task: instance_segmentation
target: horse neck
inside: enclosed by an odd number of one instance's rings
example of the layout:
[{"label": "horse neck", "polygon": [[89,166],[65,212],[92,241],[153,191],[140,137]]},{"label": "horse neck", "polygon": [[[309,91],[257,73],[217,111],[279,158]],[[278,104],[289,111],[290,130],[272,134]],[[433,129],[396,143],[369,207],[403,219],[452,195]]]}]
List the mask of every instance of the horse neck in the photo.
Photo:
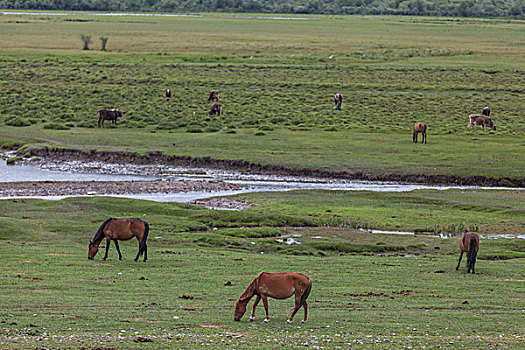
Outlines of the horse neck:
[{"label": "horse neck", "polygon": [[96,245],[100,244],[100,243],[105,236],[104,229],[108,223],[113,219],[111,218],[109,218],[100,226],[95,235],[92,241],[93,246],[94,245]]},{"label": "horse neck", "polygon": [[247,302],[254,296],[257,282],[258,278],[255,278],[247,287],[240,297],[239,296],[239,301],[242,302]]}]

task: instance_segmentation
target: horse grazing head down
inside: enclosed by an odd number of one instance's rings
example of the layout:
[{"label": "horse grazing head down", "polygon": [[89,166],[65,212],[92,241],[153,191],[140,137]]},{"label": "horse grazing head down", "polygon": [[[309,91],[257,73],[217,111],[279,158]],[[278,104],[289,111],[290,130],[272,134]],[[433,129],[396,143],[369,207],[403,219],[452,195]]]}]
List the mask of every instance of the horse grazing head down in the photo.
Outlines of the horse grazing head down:
[{"label": "horse grazing head down", "polygon": [[244,314],[245,314],[247,306],[247,302],[242,302],[240,301],[242,300],[238,299],[235,304],[234,316],[234,320],[236,321],[240,321]]},{"label": "horse grazing head down", "polygon": [[96,244],[91,241],[89,242],[88,259],[93,260],[97,253],[99,249],[99,244]]},{"label": "horse grazing head down", "polygon": [[211,109],[209,112],[209,115],[214,115],[216,114],[221,115],[223,111],[222,107],[222,103],[220,102],[213,102]]}]

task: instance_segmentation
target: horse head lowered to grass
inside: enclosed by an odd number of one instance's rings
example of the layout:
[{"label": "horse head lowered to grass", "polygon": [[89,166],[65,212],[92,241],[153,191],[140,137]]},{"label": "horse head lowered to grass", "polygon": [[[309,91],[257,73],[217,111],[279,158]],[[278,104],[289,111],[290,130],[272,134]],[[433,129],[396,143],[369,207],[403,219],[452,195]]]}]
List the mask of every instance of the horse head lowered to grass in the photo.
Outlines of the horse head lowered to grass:
[{"label": "horse head lowered to grass", "polygon": [[119,255],[119,260],[122,260],[122,256],[118,244],[118,240],[128,240],[136,237],[139,243],[139,250],[134,261],[138,260],[139,256],[144,255],[144,263],[147,259],[147,245],[146,243],[149,231],[149,227],[148,223],[138,218],[127,218],[119,219],[109,218],[99,227],[92,241],[90,241],[89,246],[88,259],[93,260],[98,251],[102,239],[106,238],[106,244],[105,255],[103,260],[107,260],[110,242],[113,241]]},{"label": "horse head lowered to grass", "polygon": [[312,285],[312,281],[306,276],[299,273],[272,273],[262,272],[255,277],[235,303],[234,320],[239,322],[246,311],[247,305],[252,297],[256,296],[250,321],[254,321],[256,307],[262,298],[266,314],[265,322],[269,322],[268,302],[267,298],[270,297],[277,299],[286,299],[295,294],[295,305],[289,318],[286,322],[290,324],[297,312],[302,306],[304,309],[304,319],[300,322],[305,323],[307,319],[307,299],[310,293]]}]

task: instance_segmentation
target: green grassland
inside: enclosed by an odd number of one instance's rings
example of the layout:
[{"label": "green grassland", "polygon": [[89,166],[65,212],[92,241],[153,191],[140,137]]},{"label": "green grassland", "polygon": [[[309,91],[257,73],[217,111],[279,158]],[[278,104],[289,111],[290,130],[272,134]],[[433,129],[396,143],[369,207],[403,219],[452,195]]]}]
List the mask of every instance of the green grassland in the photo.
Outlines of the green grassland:
[{"label": "green grassland", "polygon": [[[325,348],[434,348],[523,348],[524,273],[522,268],[523,244],[519,239],[492,240],[482,239],[476,275],[466,274],[463,267],[456,271],[458,237],[443,239],[430,236],[371,235],[331,220],[332,214],[291,215],[267,210],[262,206],[243,212],[207,210],[195,206],[103,197],[50,201],[21,199],[0,201],[1,217],[0,242],[3,271],[0,275],[3,296],[0,305],[1,343],[3,348],[166,348],[193,348],[226,346],[240,349],[299,348],[319,346]],[[263,271],[300,271],[310,276],[315,284],[309,299],[309,322],[301,326],[302,310],[292,325],[284,325],[292,301],[270,301],[271,322],[262,324],[263,310],[259,309],[254,323],[233,321],[233,303],[256,274]],[[94,261],[87,260],[87,244],[102,221],[108,216],[138,216],[151,223],[148,263],[132,262],[137,248],[136,242],[121,242],[123,261],[119,261],[113,246],[105,263],[99,254]],[[469,217],[465,212],[491,213],[494,221],[507,222],[508,227],[522,228],[522,216],[509,217],[508,211],[523,211],[523,203],[514,201],[508,191],[468,191],[463,207],[454,205],[462,195],[454,190],[428,194],[430,198],[441,198],[444,217],[438,215],[433,219],[444,227],[450,216]],[[302,191],[295,194],[260,194],[251,199],[291,202],[290,197],[306,195]],[[420,199],[420,194],[407,194],[399,202],[400,217]],[[300,246],[276,242],[279,235],[299,234]],[[377,200],[371,193],[342,193],[371,203]],[[324,202],[318,194],[304,200],[310,207]],[[381,214],[359,219],[372,227]],[[338,199],[332,198],[325,208],[336,211]],[[471,199],[481,202],[476,209],[465,208]],[[508,197],[509,209],[494,209]]]},{"label": "green grassland", "polygon": [[[280,348],[499,348],[522,349],[524,344],[525,275],[522,260],[525,255],[523,239],[482,240],[475,276],[456,269],[459,233],[466,229],[486,234],[524,234],[523,191],[481,190],[418,191],[405,193],[302,191],[238,195],[235,199],[257,205],[245,211],[216,211],[188,205],[103,197],[66,199],[59,201],[16,199],[0,201],[0,286],[0,348],[214,348],[257,349]],[[0,147],[25,153],[28,147],[52,146],[88,150],[139,151],[224,159],[240,159],[264,164],[355,171],[523,178],[525,55],[525,21],[409,17],[311,16],[312,20],[283,21],[255,19],[239,15],[209,15],[199,18],[84,16],[0,15]],[[270,300],[271,323],[263,324],[261,307],[254,322],[233,322],[233,303],[253,277],[262,271],[299,271],[313,278],[308,324],[300,325],[301,310],[292,325],[284,325],[292,301]],[[122,262],[112,248],[107,262],[87,260],[87,245],[101,223],[108,217],[140,217],[151,223],[148,263],[133,263],[137,242],[121,242]],[[469,113],[478,113],[488,104],[498,131],[466,130]],[[120,108],[124,115],[117,126],[95,128],[100,108]],[[411,127],[418,120],[429,124],[428,145],[411,143]],[[209,117],[208,90],[220,89],[225,115]],[[406,236],[369,233],[360,229],[427,232],[451,235],[448,240],[425,234]],[[334,92],[344,93],[343,111],[332,110]],[[81,34],[92,35],[92,50],[82,51]],[[99,51],[99,36],[108,36],[108,51]],[[289,235],[302,243],[289,245],[276,240]],[[164,89],[171,88],[173,96],[169,106],[164,99]]]},{"label": "green grassland", "polygon": [[[0,85],[0,139],[31,137],[16,142],[24,144],[40,143],[85,149],[136,150],[141,151],[162,150],[169,154],[234,159],[289,166],[382,172],[523,178],[523,121],[524,51],[525,23],[521,21],[395,17],[327,16],[295,21],[251,19],[240,16],[209,16],[201,18],[58,16],[0,15],[0,64],[3,75]],[[468,113],[478,113],[486,105],[490,105],[497,132],[467,131]],[[100,108],[120,108],[124,115],[116,129],[106,130],[95,129]],[[412,126],[417,120],[429,124],[429,143],[426,147],[410,144]],[[208,116],[207,92],[212,88],[220,89],[225,115]],[[344,94],[343,111],[333,111],[333,95],[337,90]],[[81,34],[92,34],[92,50],[82,51]],[[109,36],[108,51],[97,50],[99,36]],[[172,101],[168,106],[163,95],[166,88],[172,89]]]}]

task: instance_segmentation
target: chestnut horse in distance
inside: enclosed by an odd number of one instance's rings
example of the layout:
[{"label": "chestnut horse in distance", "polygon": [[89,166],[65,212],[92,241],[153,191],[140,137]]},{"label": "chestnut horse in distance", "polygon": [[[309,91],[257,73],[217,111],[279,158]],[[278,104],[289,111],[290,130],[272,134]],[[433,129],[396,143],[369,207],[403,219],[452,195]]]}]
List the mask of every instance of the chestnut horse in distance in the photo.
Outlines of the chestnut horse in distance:
[{"label": "chestnut horse in distance", "polygon": [[138,218],[125,218],[121,219],[109,218],[100,226],[93,239],[89,244],[88,259],[92,260],[98,252],[99,245],[104,238],[106,238],[106,244],[105,255],[102,260],[107,260],[110,242],[113,241],[119,255],[119,260],[122,260],[122,256],[118,244],[118,240],[128,240],[136,237],[139,243],[139,250],[134,261],[138,260],[139,256],[144,255],[144,263],[147,259],[147,245],[146,243],[149,231],[149,224],[146,222]]},{"label": "chestnut horse in distance", "polygon": [[217,90],[211,90],[209,94],[208,101],[214,101],[218,102],[219,100],[219,91]]},{"label": "chestnut horse in distance", "polygon": [[424,142],[426,145],[427,137],[427,125],[424,123],[417,123],[414,125],[413,132],[413,142],[416,143],[417,143],[418,133],[421,133],[422,135],[422,143]]},{"label": "chestnut horse in distance", "polygon": [[476,261],[477,253],[479,249],[479,236],[474,233],[464,233],[460,240],[460,255],[456,269],[458,271],[460,264],[464,251],[467,255],[467,273],[470,273],[471,269],[473,274],[475,273],[475,265]]},{"label": "chestnut horse in distance", "polygon": [[262,272],[255,277],[235,303],[234,320],[239,322],[246,311],[247,305],[252,297],[257,296],[253,306],[252,314],[249,320],[253,321],[255,317],[255,309],[262,298],[266,314],[265,323],[269,322],[268,302],[267,298],[270,297],[277,299],[286,299],[295,294],[295,306],[289,318],[285,323],[291,323],[298,310],[302,307],[304,308],[304,319],[300,322],[305,323],[307,320],[307,299],[311,291],[312,283],[309,277],[299,273],[272,273]]}]

